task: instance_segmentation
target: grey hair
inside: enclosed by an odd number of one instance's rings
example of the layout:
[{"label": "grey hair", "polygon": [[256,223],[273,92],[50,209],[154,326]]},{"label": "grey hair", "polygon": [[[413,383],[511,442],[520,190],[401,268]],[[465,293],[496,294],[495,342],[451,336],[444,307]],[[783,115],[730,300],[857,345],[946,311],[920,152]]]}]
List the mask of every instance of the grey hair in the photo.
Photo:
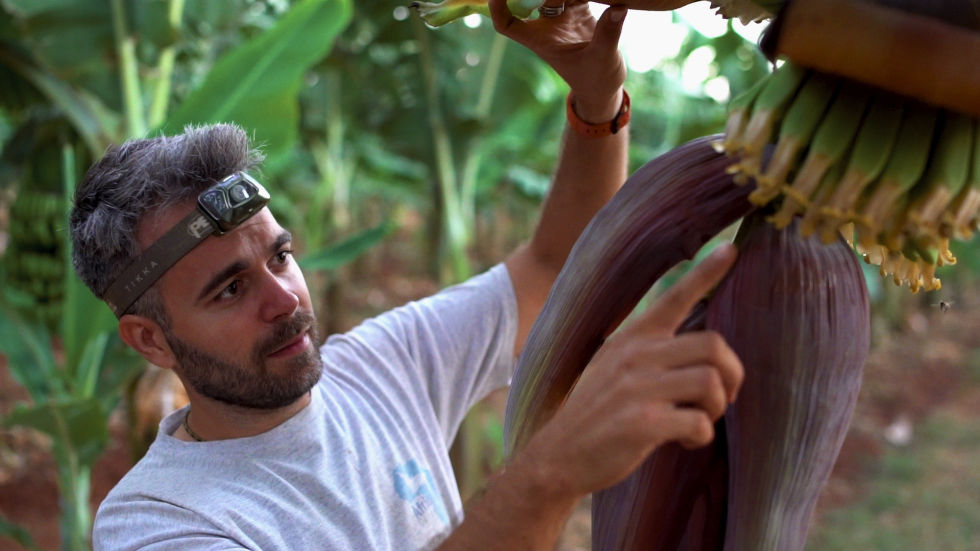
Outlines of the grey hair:
[{"label": "grey hair", "polygon": [[[263,159],[262,153],[251,146],[244,130],[234,124],[216,124],[196,127],[186,126],[183,134],[132,140],[108,149],[105,155],[88,170],[76,191],[69,221],[73,250],[73,265],[80,278],[96,296],[102,299],[109,286],[142,251],[136,236],[140,221],[148,214],[195,199],[199,193],[234,172],[252,169]],[[154,285],[127,311],[149,317],[163,323],[168,319]]]}]

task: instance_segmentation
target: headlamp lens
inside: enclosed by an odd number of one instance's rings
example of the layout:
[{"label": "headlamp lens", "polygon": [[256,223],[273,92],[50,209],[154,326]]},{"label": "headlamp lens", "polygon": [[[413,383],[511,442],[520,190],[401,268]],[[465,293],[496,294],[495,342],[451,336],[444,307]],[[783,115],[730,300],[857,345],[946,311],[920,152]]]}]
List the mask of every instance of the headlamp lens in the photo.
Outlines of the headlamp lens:
[{"label": "headlamp lens", "polygon": [[200,195],[198,201],[201,208],[215,223],[217,227],[215,233],[220,236],[237,226],[267,204],[269,199],[269,194],[259,183],[244,172],[238,172],[226,178]]}]

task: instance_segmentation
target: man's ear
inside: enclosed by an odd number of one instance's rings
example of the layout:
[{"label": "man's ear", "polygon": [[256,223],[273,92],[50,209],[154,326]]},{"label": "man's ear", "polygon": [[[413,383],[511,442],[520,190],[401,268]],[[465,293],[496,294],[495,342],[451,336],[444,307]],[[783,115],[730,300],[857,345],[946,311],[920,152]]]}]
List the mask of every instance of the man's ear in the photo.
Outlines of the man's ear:
[{"label": "man's ear", "polygon": [[119,333],[122,340],[144,357],[147,361],[161,368],[170,369],[176,366],[176,360],[162,329],[155,321],[143,316],[127,314],[120,319],[118,326]]}]

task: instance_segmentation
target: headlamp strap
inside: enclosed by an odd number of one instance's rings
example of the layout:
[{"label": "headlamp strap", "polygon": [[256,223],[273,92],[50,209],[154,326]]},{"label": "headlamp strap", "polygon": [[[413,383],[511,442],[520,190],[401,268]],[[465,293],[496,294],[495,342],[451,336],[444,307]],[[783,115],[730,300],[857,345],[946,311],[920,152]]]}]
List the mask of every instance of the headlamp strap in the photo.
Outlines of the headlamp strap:
[{"label": "headlamp strap", "polygon": [[140,296],[151,286],[174,264],[202,241],[214,233],[218,226],[197,208],[196,208],[142,253],[115,281],[105,293],[104,299],[117,317],[121,317]]}]

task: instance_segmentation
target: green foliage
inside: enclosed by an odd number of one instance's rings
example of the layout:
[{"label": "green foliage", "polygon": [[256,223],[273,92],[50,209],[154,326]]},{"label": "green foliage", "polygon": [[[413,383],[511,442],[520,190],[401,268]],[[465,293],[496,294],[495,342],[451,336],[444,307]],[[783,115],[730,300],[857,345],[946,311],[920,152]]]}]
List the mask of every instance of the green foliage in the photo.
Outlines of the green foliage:
[{"label": "green foliage", "polygon": [[32,428],[50,436],[62,446],[73,449],[80,466],[91,467],[102,451],[108,440],[108,434],[105,422],[106,413],[98,399],[70,399],[54,402],[48,402],[38,405],[20,405],[3,418],[4,426],[20,426]]},{"label": "green foliage", "polygon": [[239,123],[254,132],[255,139],[264,144],[269,156],[281,155],[295,142],[299,110],[295,99],[306,71],[328,52],[337,33],[344,28],[350,17],[350,6],[346,0],[305,0],[296,5],[271,29],[227,52],[210,71],[204,81],[180,105],[161,128],[166,133],[180,132],[184,125],[223,121]]},{"label": "green foliage", "polygon": [[631,124],[631,166],[637,166],[679,145],[697,137],[722,132],[727,114],[726,104],[699,92],[686,90],[680,81],[683,67],[694,52],[705,49],[713,54],[707,78],[722,77],[728,83],[731,97],[735,97],[770,71],[768,63],[756,47],[739,35],[729,20],[726,32],[718,37],[707,37],[690,28],[676,57],[664,61],[659,69],[641,73],[630,73],[626,84],[633,98],[633,118]]},{"label": "green foliage", "polygon": [[[58,471],[58,484],[61,495],[63,549],[82,549],[87,538],[90,522],[88,507],[90,470],[108,442],[108,416],[119,400],[121,388],[138,372],[139,366],[135,359],[108,352],[122,345],[114,336],[113,325],[98,321],[101,313],[85,301],[75,300],[70,293],[64,307],[65,314],[61,333],[64,337],[62,354],[56,356],[51,352],[55,345],[44,325],[21,318],[5,305],[0,305],[0,347],[8,358],[8,368],[16,381],[28,391],[33,403],[18,405],[0,421],[3,426],[24,426],[50,435]],[[71,331],[68,326],[83,318],[88,321]]]},{"label": "green foliage", "polygon": [[28,531],[21,527],[8,521],[0,515],[0,540],[7,538],[12,540],[18,544],[27,551],[39,551],[39,548],[36,546],[32,537]]},{"label": "green foliage", "polygon": [[[185,125],[232,119],[248,129],[269,155],[264,175],[274,191],[272,208],[309,251],[299,256],[304,269],[335,271],[384,239],[393,229],[394,205],[407,204],[427,217],[426,236],[438,242],[429,252],[447,265],[451,248],[467,254],[478,213],[501,207],[526,212],[528,220],[549,187],[564,120],[565,84],[527,49],[498,40],[488,20],[474,28],[458,23],[427,29],[398,3],[338,0],[252,1],[185,0],[183,15],[172,22],[173,0],[119,1],[121,26],[113,28],[113,3],[66,0],[0,0],[0,176],[7,187],[52,187],[51,177],[24,179],[46,120],[55,118],[64,129],[55,145],[73,144],[80,169],[112,143],[131,137],[130,104],[140,109],[154,131],[177,132]],[[0,341],[17,381],[30,391],[34,404],[19,408],[6,422],[22,422],[62,440],[58,454],[69,448],[82,466],[104,446],[104,423],[136,366],[112,333],[113,315],[74,277],[66,277],[63,293],[67,304],[61,324],[45,330],[15,314],[0,316]],[[770,69],[765,59],[730,26],[725,34],[711,39],[690,30],[677,56],[651,72],[629,74],[626,85],[633,99],[631,168],[694,137],[722,130],[726,105],[681,85],[680,73],[691,53],[707,46],[714,54],[709,77],[725,77],[734,97]],[[980,274],[977,242],[953,245],[961,263],[948,272]],[[498,443],[499,421],[487,421],[482,430]],[[136,75],[138,84],[128,92],[121,83],[123,74]],[[52,331],[63,348],[63,361],[51,353]],[[118,53],[126,40],[135,46],[129,62]],[[82,470],[75,489],[65,488],[66,495],[84,487]],[[162,104],[158,126],[150,112]],[[465,231],[450,235],[451,225],[462,225]],[[174,61],[170,69],[163,61],[169,53]]]},{"label": "green foliage", "polygon": [[333,270],[351,262],[373,247],[392,232],[396,227],[392,222],[385,222],[378,226],[358,233],[338,243],[324,249],[310,253],[301,258],[299,262],[302,268],[313,271],[318,270]]},{"label": "green foliage", "polygon": [[954,278],[962,284],[967,285],[980,279],[980,237],[975,237],[969,241],[952,241],[949,248],[957,259],[957,263],[951,267],[938,270],[940,275],[944,280],[948,278]]},{"label": "green foliage", "polygon": [[[23,318],[10,303],[24,300],[14,287],[5,285],[6,292],[0,301],[0,348],[7,357],[8,368],[15,380],[27,390],[32,403],[18,405],[0,420],[2,426],[23,426],[49,434],[58,470],[58,484],[61,495],[62,548],[67,549],[85,549],[91,521],[88,506],[90,470],[108,442],[108,416],[120,398],[120,390],[136,373],[140,366],[132,358],[110,353],[111,349],[121,347],[115,335],[115,320],[108,308],[86,290],[71,268],[67,251],[70,246],[66,231],[52,233],[57,244],[54,260],[61,263],[64,294],[59,310],[60,345],[52,337],[44,321]],[[70,194],[74,184],[68,171],[66,175],[66,191]],[[48,201],[36,201],[38,206],[29,210],[33,215]],[[55,200],[56,210],[64,214],[64,206]],[[64,161],[71,167],[73,158],[66,154]]]},{"label": "green foliage", "polygon": [[[25,267],[35,278],[43,266],[29,259],[42,244],[59,271],[53,274],[61,314],[47,327],[16,312],[14,304],[36,305],[37,297],[6,285],[0,311],[0,343],[14,377],[30,394],[32,403],[18,405],[1,423],[28,427],[51,435],[62,505],[62,548],[86,549],[90,522],[88,506],[90,469],[108,441],[108,419],[128,382],[141,370],[141,360],[123,347],[115,333],[115,320],[108,308],[94,297],[75,276],[68,261],[64,202],[88,158],[99,157],[107,145],[142,133],[146,120],[164,119],[169,106],[177,107],[162,128],[178,132],[182,126],[227,119],[240,123],[262,144],[270,157],[285,157],[296,142],[299,118],[298,95],[306,71],[329,51],[333,40],[350,19],[348,0],[301,0],[284,13],[268,3],[216,3],[191,0],[188,5],[199,12],[187,17],[186,41],[179,31],[183,0],[92,2],[1,0],[0,9],[0,103],[5,139],[0,167],[4,180],[16,182],[23,205],[40,190],[48,190],[55,201],[32,200],[32,204],[54,205],[55,211],[29,208],[11,224],[11,232],[35,239],[9,248],[5,257],[4,280],[21,275]],[[22,541],[22,533],[10,526],[0,533]],[[76,159],[77,143],[83,143],[88,153]],[[179,52],[183,62],[174,64]]]}]

